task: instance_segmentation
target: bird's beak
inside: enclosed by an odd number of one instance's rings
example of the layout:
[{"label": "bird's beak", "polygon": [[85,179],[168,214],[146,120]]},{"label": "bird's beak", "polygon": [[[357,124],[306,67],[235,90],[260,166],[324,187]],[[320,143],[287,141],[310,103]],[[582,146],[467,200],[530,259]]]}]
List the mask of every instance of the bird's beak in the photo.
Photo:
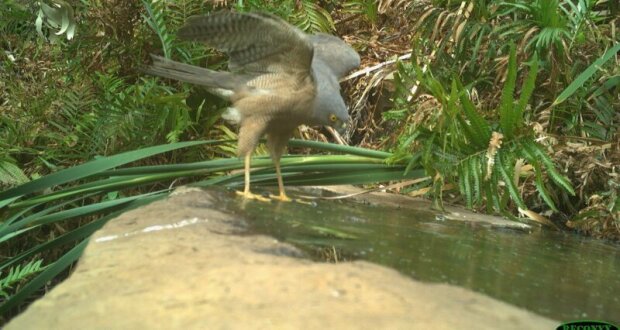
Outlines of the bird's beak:
[{"label": "bird's beak", "polygon": [[344,134],[348,125],[348,123],[344,121],[343,121],[339,124],[341,125],[336,125],[336,127],[334,127],[339,134]]}]

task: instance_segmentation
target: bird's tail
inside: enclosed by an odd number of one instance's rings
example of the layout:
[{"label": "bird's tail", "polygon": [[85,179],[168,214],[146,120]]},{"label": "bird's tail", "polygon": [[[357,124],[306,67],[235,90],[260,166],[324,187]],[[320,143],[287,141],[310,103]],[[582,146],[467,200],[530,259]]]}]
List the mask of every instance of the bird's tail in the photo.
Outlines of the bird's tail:
[{"label": "bird's tail", "polygon": [[152,66],[145,67],[142,71],[148,74],[176,80],[206,87],[213,88],[219,88],[227,90],[233,90],[242,86],[245,82],[242,76],[228,72],[221,72],[195,66],[178,62],[155,55],[151,55],[153,62]]}]

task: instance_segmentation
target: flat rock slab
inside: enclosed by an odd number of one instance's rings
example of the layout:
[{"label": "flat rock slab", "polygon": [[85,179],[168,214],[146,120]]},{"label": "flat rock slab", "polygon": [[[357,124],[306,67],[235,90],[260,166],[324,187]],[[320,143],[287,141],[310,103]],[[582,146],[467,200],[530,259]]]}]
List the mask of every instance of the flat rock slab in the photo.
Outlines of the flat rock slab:
[{"label": "flat rock slab", "polygon": [[309,261],[298,249],[267,236],[247,234],[245,220],[221,206],[227,203],[241,203],[233,193],[183,188],[169,198],[126,213],[111,221],[94,235],[72,275],[7,325],[6,330],[28,329],[326,329],[554,329],[559,323],[477,293],[450,285],[425,283],[412,280],[391,269],[365,262],[351,262],[332,264]]}]

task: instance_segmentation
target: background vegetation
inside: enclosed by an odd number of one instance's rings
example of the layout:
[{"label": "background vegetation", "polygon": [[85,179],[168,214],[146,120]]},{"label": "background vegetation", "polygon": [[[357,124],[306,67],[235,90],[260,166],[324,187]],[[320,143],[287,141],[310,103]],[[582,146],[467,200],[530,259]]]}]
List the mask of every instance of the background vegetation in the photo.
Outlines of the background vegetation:
[{"label": "background vegetation", "polygon": [[[297,156],[282,159],[287,184],[311,184],[403,182],[395,189],[410,195],[428,195],[440,209],[443,200],[522,221],[523,216],[552,227],[613,239],[620,239],[620,150],[618,126],[620,115],[619,5],[614,0],[530,0],[412,1],[384,0],[311,1],[301,0],[261,1],[154,1],[45,0],[40,2],[4,0],[0,1],[0,189],[0,313],[16,312],[33,294],[42,294],[79,256],[90,234],[120,212],[165,196],[175,185],[192,182],[204,186],[215,184],[237,186],[243,178],[230,171],[242,167],[234,156],[236,131],[219,119],[226,103],[198,88],[140,74],[151,52],[189,63],[225,69],[226,57],[201,45],[177,41],[173,33],[190,16],[226,7],[241,11],[272,11],[308,32],[321,31],[340,35],[362,54],[362,70],[343,83],[351,106],[352,128],[341,139],[356,147],[298,141],[291,142],[296,154],[330,152],[342,155]],[[298,137],[328,141],[338,138],[320,130],[302,129]],[[252,177],[259,184],[273,184],[273,172],[268,167]],[[256,165],[269,167],[269,159],[258,158]]]}]

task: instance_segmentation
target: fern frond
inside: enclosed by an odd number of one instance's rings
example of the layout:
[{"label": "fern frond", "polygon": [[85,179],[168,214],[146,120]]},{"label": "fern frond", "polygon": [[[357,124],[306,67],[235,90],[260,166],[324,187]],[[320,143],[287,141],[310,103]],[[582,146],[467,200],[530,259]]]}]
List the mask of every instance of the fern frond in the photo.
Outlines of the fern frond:
[{"label": "fern frond", "polygon": [[507,76],[502,93],[499,111],[500,118],[499,119],[501,128],[503,133],[508,140],[511,140],[514,136],[517,120],[517,116],[514,110],[514,95],[513,95],[516,83],[517,70],[516,57],[516,49],[514,44],[510,44],[510,52],[508,66]]},{"label": "fern frond", "polygon": [[471,174],[473,180],[474,196],[474,201],[481,202],[481,179],[480,181],[481,167],[480,158],[476,156],[472,157],[469,163],[469,171]]},{"label": "fern frond", "polygon": [[417,152],[412,156],[407,165],[404,172],[404,175],[407,175],[415,166],[416,168],[418,164],[419,165],[422,154],[421,152]]},{"label": "fern frond", "polygon": [[0,186],[5,185],[11,186],[21,184],[29,181],[29,179],[21,169],[16,165],[8,161],[4,161],[0,160]]},{"label": "fern frond", "polygon": [[490,180],[491,184],[487,184],[487,187],[491,188],[490,189],[490,196],[487,195],[487,197],[490,197],[490,200],[496,211],[501,212],[502,208],[500,200],[500,196],[499,176],[498,171],[496,171],[492,169],[493,170],[491,174]]},{"label": "fern frond", "polygon": [[330,14],[313,0],[301,0],[297,11],[293,16],[294,24],[298,26],[301,29],[308,32],[329,32],[335,30],[335,26],[332,18]]},{"label": "fern frond", "polygon": [[174,37],[167,29],[164,17],[165,7],[166,1],[142,0],[143,3],[148,15],[141,14],[148,24],[158,36],[162,45],[162,50],[165,58],[170,58],[173,45]]},{"label": "fern frond", "polygon": [[457,79],[457,83],[461,91],[460,95],[459,95],[463,111],[466,119],[471,127],[474,139],[471,141],[479,148],[484,148],[487,144],[491,137],[491,131],[490,126],[486,120],[477,112],[475,107],[473,103],[469,98],[464,91],[461,84]]},{"label": "fern frond", "polygon": [[5,290],[9,288],[23,280],[29,276],[41,271],[46,267],[41,267],[43,260],[39,259],[40,260],[32,260],[22,267],[18,264],[16,267],[12,267],[6,277],[0,279],[0,295],[5,296],[5,298],[8,298],[8,294]]},{"label": "fern frond", "polygon": [[531,147],[526,146],[533,143],[536,143],[530,140],[526,140],[521,142],[518,146],[518,150],[528,163],[532,165],[535,176],[535,185],[539,194],[545,202],[552,210],[557,211],[557,208],[554,201],[551,196],[550,196],[543,179],[543,167],[542,167],[538,157]]},{"label": "fern frond", "polygon": [[494,206],[492,194],[491,187],[490,185],[484,185],[483,189],[486,201],[486,212],[490,214],[493,212]]},{"label": "fern frond", "polygon": [[372,0],[349,0],[342,3],[343,8],[343,12],[353,14],[360,14],[364,16],[371,24],[375,24],[377,20],[378,16],[378,12],[379,8],[378,1]]},{"label": "fern frond", "polygon": [[545,185],[542,174],[542,169],[537,162],[532,163],[535,173],[535,184],[538,192],[547,205],[554,211],[559,212]]},{"label": "fern frond", "polygon": [[435,148],[435,140],[438,135],[437,133],[433,133],[427,140],[423,148],[422,160],[425,167],[430,167],[432,168],[434,166],[432,157],[434,148]]},{"label": "fern frond", "polygon": [[549,156],[542,148],[539,144],[533,141],[525,141],[522,144],[529,153],[533,158],[538,159],[544,164],[546,169],[549,176],[553,181],[567,192],[574,196],[575,192],[567,178],[562,175],[556,170],[555,165]]},{"label": "fern frond", "polygon": [[498,171],[502,178],[504,182],[510,196],[512,200],[516,203],[519,208],[524,209],[528,209],[519,193],[517,187],[509,173],[512,173],[513,166],[509,156],[509,152],[503,152],[498,155],[497,160],[497,164],[494,168]]},{"label": "fern frond", "polygon": [[469,161],[466,161],[460,168],[459,182],[461,193],[466,200],[466,204],[468,208],[473,208],[473,200],[471,184],[470,176],[470,172]]},{"label": "fern frond", "polygon": [[518,104],[514,111],[515,120],[516,120],[515,124],[517,128],[522,127],[523,123],[523,114],[535,87],[536,80],[538,72],[538,56],[536,52],[535,52],[531,60],[531,66],[527,77],[522,86],[521,93]]}]

